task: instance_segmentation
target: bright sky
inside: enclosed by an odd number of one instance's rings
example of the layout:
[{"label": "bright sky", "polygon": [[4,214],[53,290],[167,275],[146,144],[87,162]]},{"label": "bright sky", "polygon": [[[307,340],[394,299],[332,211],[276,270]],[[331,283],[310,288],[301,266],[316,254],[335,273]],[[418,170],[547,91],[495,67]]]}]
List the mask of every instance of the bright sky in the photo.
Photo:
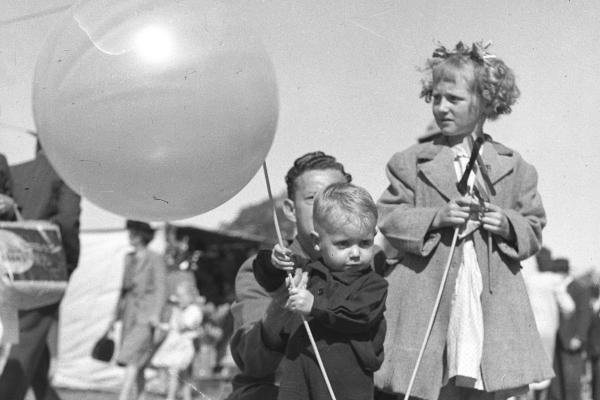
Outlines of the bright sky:
[{"label": "bright sky", "polygon": [[[438,42],[450,46],[459,41],[492,40],[492,50],[515,70],[522,95],[512,114],[486,126],[486,131],[496,139],[517,150],[537,168],[540,177],[539,188],[549,217],[543,240],[555,255],[569,258],[575,270],[600,265],[598,223],[600,213],[594,200],[599,197],[600,158],[594,153],[600,150],[600,136],[594,132],[600,127],[600,92],[595,90],[599,82],[600,4],[597,0],[523,0],[505,1],[467,0],[405,0],[401,1],[359,0],[279,0],[238,2],[261,35],[275,65],[279,85],[280,115],[278,130],[267,160],[275,193],[284,190],[282,177],[296,156],[319,149],[336,156],[354,176],[356,183],[365,187],[377,198],[387,185],[383,167],[392,154],[415,142],[431,119],[430,107],[418,98],[420,76],[417,69],[432,52]],[[44,40],[61,13],[45,15],[45,11],[70,5],[70,0],[4,0],[0,5],[0,123],[34,129],[30,98],[34,63]],[[215,227],[221,222],[234,218],[239,208],[267,196],[261,172],[237,196],[218,208],[191,221],[205,227]],[[13,164],[32,156],[33,143],[22,135],[5,127],[0,138],[1,149]],[[120,219],[85,202],[83,218],[83,228],[122,225]],[[36,19],[19,20],[20,16],[41,13]]]}]

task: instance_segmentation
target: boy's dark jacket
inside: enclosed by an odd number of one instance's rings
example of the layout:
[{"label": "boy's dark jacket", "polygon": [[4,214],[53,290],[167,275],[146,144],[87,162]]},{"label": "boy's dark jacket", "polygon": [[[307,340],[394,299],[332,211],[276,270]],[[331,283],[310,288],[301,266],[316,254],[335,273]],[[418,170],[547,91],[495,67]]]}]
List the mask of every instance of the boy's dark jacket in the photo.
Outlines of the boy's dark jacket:
[{"label": "boy's dark jacket", "polygon": [[[383,344],[386,328],[385,320],[383,315],[387,293],[387,281],[372,270],[370,266],[357,271],[348,271],[332,272],[320,261],[311,261],[297,258],[296,266],[310,273],[307,288],[314,296],[314,303],[310,314],[307,318],[319,348],[333,342],[349,342],[363,370],[370,372],[377,371],[383,362]],[[271,263],[271,251],[260,251],[254,262],[254,271],[257,281],[268,291],[274,291],[285,283],[286,273],[274,267]],[[292,336],[301,326],[301,321],[298,317],[284,330],[286,335]],[[293,358],[305,349],[297,348],[290,342],[286,351],[287,358]],[[335,370],[336,366],[331,364],[327,369]],[[310,343],[304,344],[310,347]]]}]

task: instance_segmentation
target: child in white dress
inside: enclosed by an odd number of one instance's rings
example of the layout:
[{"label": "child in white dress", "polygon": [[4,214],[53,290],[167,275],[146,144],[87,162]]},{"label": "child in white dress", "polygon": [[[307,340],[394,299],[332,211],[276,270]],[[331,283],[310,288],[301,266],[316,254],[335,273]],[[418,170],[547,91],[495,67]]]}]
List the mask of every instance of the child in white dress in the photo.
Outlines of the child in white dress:
[{"label": "child in white dress", "polygon": [[167,369],[169,377],[167,400],[175,400],[177,391],[181,387],[184,400],[191,400],[191,364],[195,354],[194,339],[198,336],[203,317],[202,309],[198,303],[199,295],[197,287],[191,281],[182,281],[176,286],[175,295],[175,303],[168,323],[162,324],[159,328],[166,330],[167,335],[152,359],[152,363],[155,367]]}]

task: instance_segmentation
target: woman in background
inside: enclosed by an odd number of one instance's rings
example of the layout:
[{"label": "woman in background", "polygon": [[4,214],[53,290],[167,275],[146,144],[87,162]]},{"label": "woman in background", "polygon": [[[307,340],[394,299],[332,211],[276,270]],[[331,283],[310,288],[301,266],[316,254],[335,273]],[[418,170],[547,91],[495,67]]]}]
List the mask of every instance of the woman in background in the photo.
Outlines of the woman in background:
[{"label": "woman in background", "polygon": [[162,310],[166,302],[166,269],[163,257],[148,249],[148,244],[153,240],[154,230],[147,223],[136,221],[127,221],[126,226],[133,251],[126,255],[122,291],[118,311],[118,320],[122,320],[123,326],[122,341],[116,363],[125,367],[125,376],[119,400],[139,399],[144,391],[145,383],[144,370],[157,346],[155,334],[160,323]]}]

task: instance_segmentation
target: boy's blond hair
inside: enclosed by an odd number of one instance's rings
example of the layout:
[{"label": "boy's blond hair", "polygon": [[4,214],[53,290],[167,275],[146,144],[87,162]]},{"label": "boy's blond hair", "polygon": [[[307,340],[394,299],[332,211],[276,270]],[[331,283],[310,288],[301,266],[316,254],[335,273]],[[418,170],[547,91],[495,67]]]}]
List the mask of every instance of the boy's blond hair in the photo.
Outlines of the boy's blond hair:
[{"label": "boy's blond hair", "polygon": [[364,188],[348,183],[334,183],[327,187],[316,196],[313,207],[313,219],[316,226],[322,226],[324,222],[331,226],[337,226],[351,223],[364,229],[374,231],[376,227],[378,215],[376,206],[371,196]]}]

